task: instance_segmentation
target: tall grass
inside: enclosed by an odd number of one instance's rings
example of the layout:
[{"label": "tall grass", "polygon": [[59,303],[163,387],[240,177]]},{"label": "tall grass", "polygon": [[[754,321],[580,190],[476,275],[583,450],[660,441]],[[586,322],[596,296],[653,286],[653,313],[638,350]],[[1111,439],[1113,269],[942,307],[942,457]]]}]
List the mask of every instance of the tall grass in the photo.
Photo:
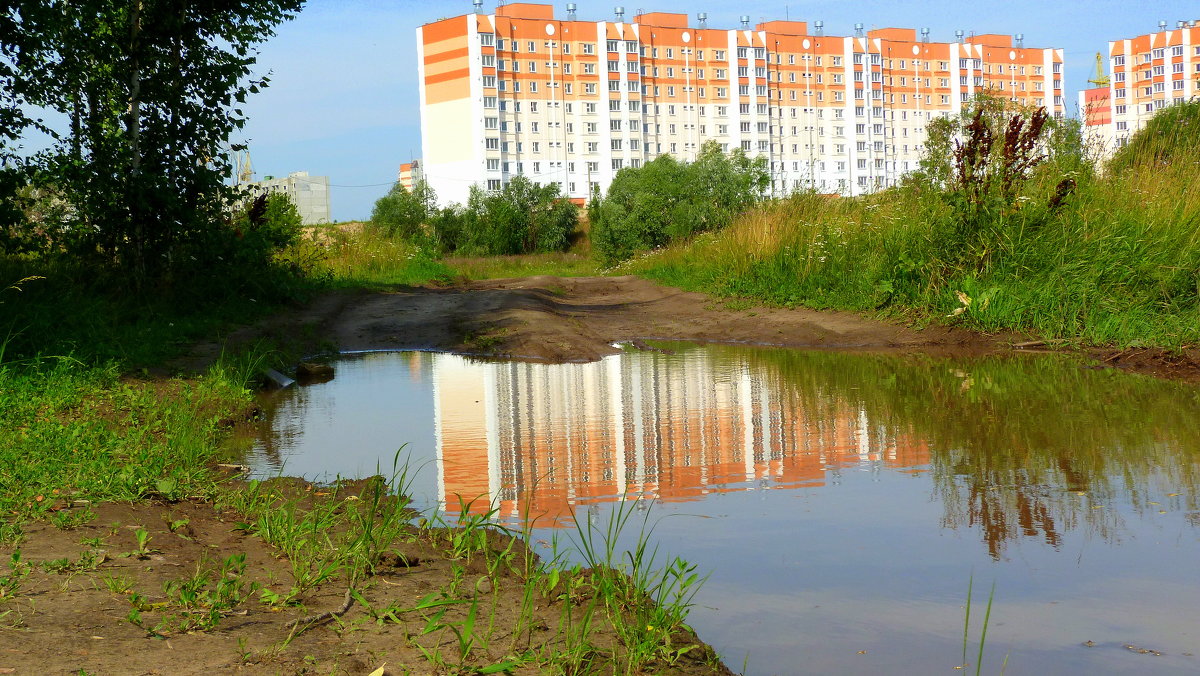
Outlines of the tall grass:
[{"label": "tall grass", "polygon": [[323,250],[323,256],[317,267],[318,271],[326,275],[334,286],[350,288],[415,285],[431,282],[449,282],[454,276],[453,270],[435,259],[428,250],[397,237],[390,236],[380,228],[368,227],[361,224],[353,224],[346,227],[332,227],[315,232],[314,240]]},{"label": "tall grass", "polygon": [[669,284],[729,296],[746,296],[778,304],[875,312],[964,325],[983,331],[1011,330],[1049,339],[1066,339],[1090,344],[1180,346],[1200,342],[1200,133],[1200,101],[1176,105],[1158,116],[1098,175],[1074,156],[1053,158],[1030,171],[1028,179],[1009,199],[971,212],[963,208],[961,192],[917,181],[874,195],[847,200],[804,194],[750,211],[729,228],[633,263],[631,269]]}]

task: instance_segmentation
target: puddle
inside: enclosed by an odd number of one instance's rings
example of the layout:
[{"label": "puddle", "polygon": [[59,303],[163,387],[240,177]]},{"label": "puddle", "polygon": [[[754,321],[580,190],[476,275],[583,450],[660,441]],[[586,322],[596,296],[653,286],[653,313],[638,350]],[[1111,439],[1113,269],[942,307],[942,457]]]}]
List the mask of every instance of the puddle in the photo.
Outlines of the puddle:
[{"label": "puddle", "polygon": [[974,662],[988,591],[996,584],[982,672],[1019,674],[1170,674],[1200,669],[1195,647],[1200,644],[1200,498],[1200,397],[1193,387],[1100,370],[1053,356],[991,357],[963,360],[663,343],[666,352],[627,351],[595,363],[556,365],[486,362],[438,353],[374,353],[339,360],[334,380],[277,394],[247,461],[259,476],[283,473],[321,480],[389,472],[401,445],[417,503],[457,512],[460,495],[481,512],[494,505],[507,522],[536,518],[536,541],[568,537],[573,518],[602,518],[623,495],[651,506],[655,543],[711,572],[690,622],[737,669],[746,658],[747,673],[930,673],[962,665],[964,608],[971,575],[975,585],[967,661]]}]

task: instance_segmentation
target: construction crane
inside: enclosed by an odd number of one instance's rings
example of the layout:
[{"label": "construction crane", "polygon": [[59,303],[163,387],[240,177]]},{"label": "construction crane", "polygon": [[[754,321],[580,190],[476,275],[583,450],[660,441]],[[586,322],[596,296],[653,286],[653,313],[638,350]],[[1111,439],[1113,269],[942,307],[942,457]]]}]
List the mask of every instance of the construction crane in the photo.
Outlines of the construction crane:
[{"label": "construction crane", "polygon": [[238,151],[233,151],[232,154],[234,173],[234,185],[239,185],[252,182],[253,178],[253,171],[251,163],[249,149]]},{"label": "construction crane", "polygon": [[1110,86],[1110,76],[1104,73],[1104,60],[1101,52],[1096,52],[1096,77],[1087,81],[1099,87],[1106,87]]}]

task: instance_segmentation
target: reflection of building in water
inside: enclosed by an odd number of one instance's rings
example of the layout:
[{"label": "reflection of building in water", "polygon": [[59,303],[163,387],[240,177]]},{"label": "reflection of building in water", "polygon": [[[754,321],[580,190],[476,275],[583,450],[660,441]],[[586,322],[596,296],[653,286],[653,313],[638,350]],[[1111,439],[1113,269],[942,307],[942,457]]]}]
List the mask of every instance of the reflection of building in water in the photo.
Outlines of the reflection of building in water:
[{"label": "reflection of building in water", "polygon": [[928,446],[888,437],[870,425],[863,412],[827,401],[818,415],[811,405],[775,386],[743,360],[716,360],[703,350],[674,356],[635,352],[588,364],[548,365],[513,363],[471,363],[450,355],[434,355],[435,414],[440,503],[454,511],[461,496],[478,513],[497,506],[505,519],[524,513],[557,521],[568,518],[576,503],[633,495],[676,500],[770,484],[820,483],[843,467],[912,467],[928,463]]}]

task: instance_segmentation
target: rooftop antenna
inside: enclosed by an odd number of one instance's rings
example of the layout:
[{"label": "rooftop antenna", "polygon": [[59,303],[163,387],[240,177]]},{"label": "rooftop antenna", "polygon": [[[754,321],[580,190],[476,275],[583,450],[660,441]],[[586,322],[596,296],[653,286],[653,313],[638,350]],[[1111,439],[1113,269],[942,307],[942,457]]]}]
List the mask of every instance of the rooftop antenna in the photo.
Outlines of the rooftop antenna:
[{"label": "rooftop antenna", "polygon": [[922,42],[929,42],[930,29],[927,27],[924,28],[922,28],[920,32],[922,37]]},{"label": "rooftop antenna", "polygon": [[748,29],[750,25],[750,17],[747,15],[740,15],[740,19],[743,29]]},{"label": "rooftop antenna", "polygon": [[707,28],[707,23],[708,15],[705,11],[698,14],[698,22],[700,28]]},{"label": "rooftop antenna", "polygon": [[1019,48],[1023,47],[1024,35],[1023,33],[1018,33],[1014,36],[1016,41],[1016,46]]},{"label": "rooftop antenna", "polygon": [[961,43],[962,41],[963,43],[964,31],[960,29],[955,31],[956,40]]},{"label": "rooftop antenna", "polygon": [[473,0],[473,4],[475,13],[479,14],[483,14],[483,0]]},{"label": "rooftop antenna", "polygon": [[623,22],[623,17],[626,9],[622,6],[616,6],[614,9],[617,24]]},{"label": "rooftop antenna", "polygon": [[824,23],[822,20],[816,20],[814,23],[815,31],[815,35],[819,36],[823,35],[823,31]]},{"label": "rooftop antenna", "polygon": [[577,7],[576,3],[567,3],[566,7],[568,15],[568,20],[572,21],[576,20],[576,13]]}]

